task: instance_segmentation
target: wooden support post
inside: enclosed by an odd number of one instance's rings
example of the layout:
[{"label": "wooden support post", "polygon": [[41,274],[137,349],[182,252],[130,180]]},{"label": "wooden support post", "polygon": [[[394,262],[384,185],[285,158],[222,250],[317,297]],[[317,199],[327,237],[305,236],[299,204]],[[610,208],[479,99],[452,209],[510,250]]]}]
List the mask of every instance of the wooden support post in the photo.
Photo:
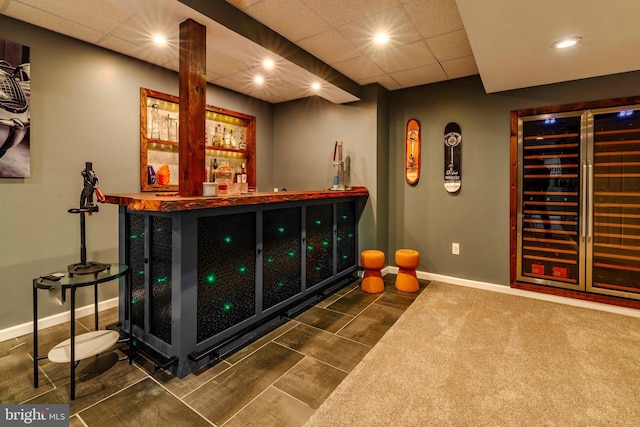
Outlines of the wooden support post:
[{"label": "wooden support post", "polygon": [[205,179],[205,147],[204,143],[205,129],[206,89],[206,27],[189,18],[180,24],[179,61],[179,196],[202,196],[203,188],[202,184]]}]

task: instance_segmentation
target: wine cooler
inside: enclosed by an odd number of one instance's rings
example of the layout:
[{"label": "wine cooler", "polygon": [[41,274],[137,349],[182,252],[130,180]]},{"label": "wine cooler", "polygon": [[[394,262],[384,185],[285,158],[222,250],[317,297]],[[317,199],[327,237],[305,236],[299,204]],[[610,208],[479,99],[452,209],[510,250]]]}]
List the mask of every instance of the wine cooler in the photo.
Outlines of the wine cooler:
[{"label": "wine cooler", "polygon": [[512,120],[512,126],[517,126],[517,149],[515,219],[516,281],[521,282],[640,300],[640,104],[516,116]]}]

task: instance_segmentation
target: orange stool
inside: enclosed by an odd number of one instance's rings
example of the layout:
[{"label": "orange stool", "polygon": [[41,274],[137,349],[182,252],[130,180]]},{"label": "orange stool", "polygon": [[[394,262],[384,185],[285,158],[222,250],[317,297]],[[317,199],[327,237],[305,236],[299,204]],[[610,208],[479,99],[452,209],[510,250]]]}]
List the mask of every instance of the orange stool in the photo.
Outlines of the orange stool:
[{"label": "orange stool", "polygon": [[366,293],[379,293],[384,291],[384,284],[381,273],[381,270],[384,266],[385,260],[385,256],[383,252],[378,250],[366,250],[361,252],[361,264],[364,269],[364,273],[361,285],[361,290]]},{"label": "orange stool", "polygon": [[405,292],[415,292],[419,290],[419,286],[415,269],[419,264],[419,252],[409,249],[398,249],[395,254],[395,262],[399,269],[395,284],[396,289]]}]

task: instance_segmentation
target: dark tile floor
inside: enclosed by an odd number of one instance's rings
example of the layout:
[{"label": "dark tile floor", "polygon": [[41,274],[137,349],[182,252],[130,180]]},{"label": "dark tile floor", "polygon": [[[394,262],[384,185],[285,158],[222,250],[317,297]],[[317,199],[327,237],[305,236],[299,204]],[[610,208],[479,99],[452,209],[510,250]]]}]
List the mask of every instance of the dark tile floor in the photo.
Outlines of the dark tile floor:
[{"label": "dark tile floor", "polygon": [[[76,399],[69,401],[69,368],[67,364],[56,364],[43,359],[40,363],[40,388],[33,388],[33,336],[28,335],[0,343],[0,403],[70,403],[70,426],[158,425],[187,426],[302,426],[314,412],[402,314],[418,295],[399,292],[394,287],[395,275],[386,275],[384,293],[373,295],[361,293],[358,281],[348,285],[296,317],[221,361],[201,369],[182,379],[175,378],[163,370],[156,371],[142,358],[130,365],[125,361],[117,361],[124,355],[117,350],[112,350],[82,362],[77,366]],[[39,335],[41,354],[68,337],[69,323],[42,330]],[[101,327],[117,322],[116,308],[100,312]],[[92,329],[93,315],[77,319],[77,333]],[[421,282],[421,292],[428,282]]]}]

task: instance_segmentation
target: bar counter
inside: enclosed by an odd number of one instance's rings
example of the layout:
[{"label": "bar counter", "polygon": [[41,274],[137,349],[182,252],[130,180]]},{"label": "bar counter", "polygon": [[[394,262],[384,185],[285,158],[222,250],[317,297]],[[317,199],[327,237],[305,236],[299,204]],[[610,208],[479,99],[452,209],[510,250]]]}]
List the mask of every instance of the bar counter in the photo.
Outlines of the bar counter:
[{"label": "bar counter", "polygon": [[186,210],[215,208],[222,207],[300,201],[349,197],[368,197],[368,190],[364,187],[353,187],[349,190],[341,191],[328,190],[312,191],[290,191],[268,192],[258,192],[220,196],[183,197],[173,193],[154,193],[148,192],[142,193],[105,195],[106,203],[126,206],[129,211],[143,211],[172,212]]},{"label": "bar counter", "polygon": [[132,330],[136,351],[181,378],[209,362],[221,358],[353,280],[358,266],[358,222],[369,195],[365,186],[346,191],[289,191],[210,197],[188,197],[151,193],[106,195],[106,202],[119,205],[119,262],[130,266],[132,272],[131,285],[133,296],[130,318],[127,312],[125,282],[121,281],[119,291],[120,300],[119,311],[120,328],[124,331]]}]

